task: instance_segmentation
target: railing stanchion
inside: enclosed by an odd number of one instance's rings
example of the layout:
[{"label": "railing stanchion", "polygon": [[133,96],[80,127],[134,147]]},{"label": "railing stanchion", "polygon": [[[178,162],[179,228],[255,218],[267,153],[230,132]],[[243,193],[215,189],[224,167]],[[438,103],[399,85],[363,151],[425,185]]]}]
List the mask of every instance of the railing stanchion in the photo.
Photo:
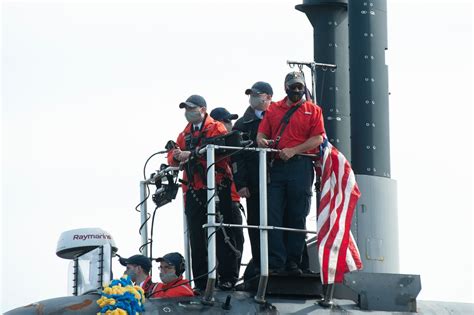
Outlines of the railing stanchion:
[{"label": "railing stanchion", "polygon": [[[185,273],[186,279],[192,279],[191,276],[191,268],[192,264],[190,248],[189,230],[188,229],[187,218],[185,213],[183,210],[183,228],[185,232],[184,233],[184,248],[185,268]],[[184,195],[183,198],[183,209],[185,208],[185,204]]]},{"label": "railing stanchion", "polygon": [[140,207],[141,227],[140,232],[142,245],[141,243],[141,254],[145,256],[148,256],[148,234],[147,211],[146,190],[147,185],[147,181],[141,181],[140,184],[140,200],[141,202]]},{"label": "railing stanchion", "polygon": [[[268,229],[260,229],[260,278],[257,293],[254,300],[259,303],[265,303],[265,295],[269,276],[268,263]],[[259,150],[259,188],[260,192],[259,199],[259,204],[260,226],[265,227],[267,226],[267,152],[264,150]]]},{"label": "railing stanchion", "polygon": [[[207,147],[207,201],[207,220],[208,224],[215,225],[216,211],[215,196],[217,193],[217,189],[215,186],[215,146],[210,143]],[[213,293],[216,281],[216,242],[216,228],[212,226],[207,229],[208,241],[208,267],[209,273],[206,288],[204,295],[203,302],[208,303],[212,303],[213,297]]]}]

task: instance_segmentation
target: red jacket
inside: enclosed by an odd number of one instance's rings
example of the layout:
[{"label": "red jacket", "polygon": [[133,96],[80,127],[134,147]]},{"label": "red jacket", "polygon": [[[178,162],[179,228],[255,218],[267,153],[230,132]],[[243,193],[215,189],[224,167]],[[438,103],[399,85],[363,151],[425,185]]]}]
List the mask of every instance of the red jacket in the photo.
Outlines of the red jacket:
[{"label": "red jacket", "polygon": [[189,284],[188,280],[183,279],[183,276],[181,276],[176,280],[167,284],[162,283],[158,283],[153,292],[150,298],[164,298],[183,297],[194,296],[194,292]]},{"label": "red jacket", "polygon": [[[201,131],[192,131],[192,125],[190,122],[179,135],[176,142],[179,148],[183,151],[189,150],[186,147],[186,137],[192,136],[199,139],[197,146],[202,148],[202,138],[210,138],[226,134],[228,132],[222,123],[216,121],[206,114]],[[196,190],[207,188],[202,177],[207,178],[206,171],[207,167],[206,156],[205,152],[203,156],[198,158],[198,162],[201,166],[202,173],[200,174],[195,170],[192,175],[192,180],[189,179],[186,169],[186,164],[183,178],[185,184],[182,186],[184,194],[190,185]],[[216,184],[218,184],[225,178],[233,178],[229,164],[229,158],[225,158],[216,163],[215,167],[216,171]],[[169,165],[176,166],[180,163],[173,158],[173,151],[170,151],[167,156]],[[215,160],[219,160],[219,156],[215,156]]]},{"label": "red jacket", "polygon": [[157,284],[153,282],[151,276],[147,276],[142,285],[142,289],[143,289],[145,293],[145,297],[149,298],[154,291]]}]

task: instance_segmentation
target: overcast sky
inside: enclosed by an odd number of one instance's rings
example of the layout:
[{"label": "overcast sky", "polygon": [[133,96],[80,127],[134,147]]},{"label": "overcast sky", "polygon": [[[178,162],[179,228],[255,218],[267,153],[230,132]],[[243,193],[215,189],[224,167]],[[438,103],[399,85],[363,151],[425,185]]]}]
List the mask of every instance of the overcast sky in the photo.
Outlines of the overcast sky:
[{"label": "overcast sky", "polygon": [[[100,227],[113,234],[121,256],[136,254],[140,245],[139,214],[133,210],[139,199],[139,185],[145,160],[153,153],[162,149],[167,140],[175,139],[186,123],[178,104],[194,93],[204,95],[210,107],[224,106],[234,113],[242,114],[248,104],[244,90],[260,79],[272,83],[275,101],[284,97],[283,78],[289,70],[285,60],[313,60],[312,28],[306,16],[293,8],[300,1],[169,1],[101,1],[2,1],[2,236],[1,311],[49,298],[66,295],[68,261],[55,256],[56,243],[62,231],[83,227]],[[472,7],[471,1],[392,1],[388,0],[388,49],[392,178],[398,182],[400,273],[421,274],[422,290],[418,299],[473,302],[472,127]],[[182,229],[181,198],[160,209],[157,216],[154,253],[183,250],[182,235],[176,231]],[[156,157],[149,163],[148,174],[156,170],[165,159]],[[313,213],[308,220],[308,228],[316,228]],[[115,265],[115,272],[120,274],[123,270]]]}]

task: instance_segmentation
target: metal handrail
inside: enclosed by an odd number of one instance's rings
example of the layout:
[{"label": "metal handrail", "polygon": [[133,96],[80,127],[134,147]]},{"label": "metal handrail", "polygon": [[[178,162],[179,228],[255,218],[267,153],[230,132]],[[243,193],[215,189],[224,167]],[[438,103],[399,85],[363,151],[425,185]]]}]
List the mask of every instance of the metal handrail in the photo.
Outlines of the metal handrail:
[{"label": "metal handrail", "polygon": [[241,228],[253,229],[266,230],[277,230],[304,233],[309,234],[313,234],[317,235],[317,231],[308,230],[302,229],[289,228],[273,226],[250,225],[246,225],[222,223],[216,223],[212,225],[208,224],[204,224],[203,226],[204,228],[213,227],[220,227]]},{"label": "metal handrail", "polygon": [[[213,197],[215,186],[215,181],[214,166],[215,162],[214,151],[217,149],[259,151],[259,203],[260,224],[258,227],[254,226],[240,226],[243,228],[258,228],[260,231],[260,276],[259,283],[256,295],[254,299],[259,303],[265,303],[265,294],[269,276],[268,257],[268,230],[273,229],[278,229],[309,233],[317,233],[315,231],[311,231],[278,227],[269,227],[267,221],[267,152],[280,152],[280,150],[269,148],[245,147],[224,146],[209,144],[199,150],[199,154],[203,154],[207,150],[207,163],[208,171],[207,175],[208,185],[208,223],[202,226],[208,229],[208,236],[211,240],[208,244],[208,270],[211,270],[208,280],[204,297],[204,301],[211,303],[216,279],[216,256],[215,229],[222,224],[216,224],[215,219],[215,199]],[[316,154],[298,154],[298,155],[310,157],[320,157]],[[232,224],[225,224],[230,227]]]},{"label": "metal handrail", "polygon": [[[268,259],[268,230],[279,230],[312,234],[317,234],[317,231],[272,226],[268,226],[267,221],[267,153],[271,152],[276,153],[282,151],[277,149],[267,148],[225,146],[209,144],[199,150],[198,153],[202,155],[206,152],[208,172],[207,173],[207,197],[209,201],[207,207],[208,221],[203,226],[207,231],[209,241],[208,244],[208,266],[209,274],[203,301],[205,303],[212,303],[213,299],[213,293],[216,281],[216,267],[217,263],[216,254],[216,243],[215,234],[216,228],[221,227],[256,229],[260,229],[260,276],[258,289],[254,300],[259,303],[265,303],[265,294],[269,276]],[[215,190],[215,149],[254,151],[259,153],[259,196],[260,202],[259,207],[260,221],[258,226],[254,225],[243,225],[223,223],[216,223],[215,218],[216,205],[214,196]],[[140,205],[141,218],[142,254],[148,257],[148,229],[147,218],[146,185],[154,184],[156,179],[164,176],[166,172],[180,170],[180,167],[170,166],[159,171],[151,178],[146,180],[140,181],[140,195],[142,202]],[[189,235],[185,235],[185,259],[188,265],[191,266],[191,259],[189,249]],[[302,153],[297,155],[315,158],[320,156],[317,154],[308,154]],[[183,218],[185,233],[187,232],[186,216],[183,210]],[[186,270],[187,279],[191,279],[189,266]]]}]

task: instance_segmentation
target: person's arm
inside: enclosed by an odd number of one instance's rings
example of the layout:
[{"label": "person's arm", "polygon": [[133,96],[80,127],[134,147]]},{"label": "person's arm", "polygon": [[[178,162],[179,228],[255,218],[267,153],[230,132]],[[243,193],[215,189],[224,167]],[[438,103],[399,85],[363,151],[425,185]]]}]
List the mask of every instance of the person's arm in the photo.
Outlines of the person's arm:
[{"label": "person's arm", "polygon": [[323,140],[323,136],[322,135],[318,135],[309,138],[304,142],[294,147],[282,149],[279,154],[280,158],[285,161],[291,158],[297,154],[306,152],[317,147],[322,144]]},{"label": "person's arm", "polygon": [[232,156],[232,163],[231,167],[233,175],[233,178],[236,189],[239,196],[245,198],[249,198],[250,194],[247,181],[248,175],[248,170],[246,157],[247,157],[248,152],[243,151],[236,154]]},{"label": "person's arm", "polygon": [[[223,123],[216,121],[215,122],[209,129],[207,133],[207,138],[211,138],[220,137],[226,135],[228,132],[226,128]],[[218,149],[215,153],[215,157],[220,157],[224,156],[229,154],[225,152]],[[204,154],[204,158],[206,158],[206,154]]]},{"label": "person's arm", "polygon": [[[248,171],[247,162],[246,158],[249,153],[245,151],[241,151],[231,156],[231,163],[232,163],[231,167],[234,181],[238,194],[242,197],[246,198],[251,197],[249,193],[242,192],[243,189],[248,192],[247,183]],[[245,128],[242,122],[241,117],[236,123],[232,129],[245,133],[249,131]]]},{"label": "person's arm", "polygon": [[283,160],[287,160],[297,154],[306,152],[306,151],[314,149],[321,145],[323,141],[323,136],[325,133],[323,116],[320,107],[315,105],[314,111],[312,113],[310,128],[310,133],[311,137],[301,144],[291,148],[286,148],[281,151],[279,155]]},{"label": "person's arm", "polygon": [[271,145],[270,144],[268,140],[269,136],[268,135],[272,136],[272,130],[270,122],[271,111],[269,108],[259,125],[256,139],[258,147],[267,148]]},{"label": "person's arm", "polygon": [[256,138],[258,146],[264,148],[268,148],[270,144],[268,140],[267,141],[268,137],[264,133],[260,132],[257,133],[257,138]]},{"label": "person's arm", "polygon": [[178,148],[173,151],[173,158],[178,161],[182,163],[187,162],[191,154],[191,151],[182,151]]},{"label": "person's arm", "polygon": [[[180,133],[177,139],[176,143],[178,148],[168,151],[167,156],[168,165],[173,166],[178,166],[182,159],[186,157],[183,153],[186,152],[190,152],[188,151],[181,151],[180,147],[181,148],[185,147],[185,143],[183,133]],[[183,160],[184,162],[186,159]]]}]

